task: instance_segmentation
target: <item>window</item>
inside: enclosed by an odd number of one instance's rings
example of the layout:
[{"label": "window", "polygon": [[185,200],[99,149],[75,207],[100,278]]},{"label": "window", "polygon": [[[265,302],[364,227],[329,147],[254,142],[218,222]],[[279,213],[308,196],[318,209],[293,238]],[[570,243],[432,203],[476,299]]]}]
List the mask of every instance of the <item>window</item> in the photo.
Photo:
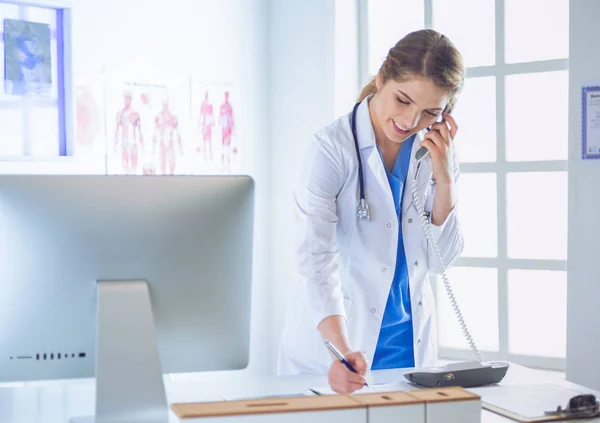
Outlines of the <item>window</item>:
[{"label": "window", "polygon": [[70,87],[65,79],[65,20],[69,20],[67,11],[47,5],[39,6],[0,2],[0,22],[2,29],[0,55],[4,64],[2,68],[2,87],[0,91],[0,123],[3,129],[0,139],[0,154],[1,158],[26,156],[39,157],[55,157],[68,155],[68,137],[70,133],[70,119],[65,112],[70,106],[69,95]]},{"label": "window", "polygon": [[[462,53],[467,67],[467,79],[453,115],[461,126],[456,141],[461,168],[459,217],[466,241],[464,254],[448,273],[457,300],[476,343],[486,360],[502,359],[537,367],[564,370],[566,350],[566,291],[568,104],[568,0],[545,1],[493,0],[359,0],[360,28],[359,52],[362,84],[376,73],[388,49],[405,34],[423,27],[436,29],[449,37]],[[456,321],[442,283],[440,279],[435,283],[438,308],[440,358],[469,360],[473,357]],[[537,19],[542,11],[546,19]]]}]

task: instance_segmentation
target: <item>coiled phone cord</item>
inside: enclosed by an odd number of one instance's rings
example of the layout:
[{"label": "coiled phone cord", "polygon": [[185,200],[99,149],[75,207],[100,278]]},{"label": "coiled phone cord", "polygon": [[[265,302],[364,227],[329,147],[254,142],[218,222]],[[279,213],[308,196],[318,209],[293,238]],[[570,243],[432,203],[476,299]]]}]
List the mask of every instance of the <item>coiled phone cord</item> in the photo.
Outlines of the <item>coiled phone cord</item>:
[{"label": "coiled phone cord", "polygon": [[412,182],[412,197],[419,214],[420,220],[430,245],[431,245],[435,254],[446,292],[459,323],[461,329],[472,351],[480,362],[484,361],[468,329],[455,297],[451,286],[446,274],[446,269],[438,246],[433,234],[423,205],[418,194],[418,179],[421,163],[419,162],[417,166],[417,170],[414,178]]}]

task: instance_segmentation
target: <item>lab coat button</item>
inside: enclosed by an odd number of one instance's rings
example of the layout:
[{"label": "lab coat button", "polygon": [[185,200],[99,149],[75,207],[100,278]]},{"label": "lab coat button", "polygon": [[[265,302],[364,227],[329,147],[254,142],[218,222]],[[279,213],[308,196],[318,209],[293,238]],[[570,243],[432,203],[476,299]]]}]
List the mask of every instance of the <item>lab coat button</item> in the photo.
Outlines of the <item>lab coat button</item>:
[{"label": "lab coat button", "polygon": [[373,307],[371,310],[371,313],[375,313],[376,311],[375,307],[374,309]]},{"label": "lab coat button", "polygon": [[383,273],[384,271],[384,274],[387,270],[387,267],[386,269],[385,267],[381,269]]},{"label": "lab coat button", "polygon": [[410,217],[408,220],[408,223],[412,223],[413,221],[412,217],[411,219]]},{"label": "lab coat button", "polygon": [[419,263],[420,262],[416,261],[415,260],[414,265],[418,267]]},{"label": "lab coat button", "polygon": [[420,306],[422,306],[422,301],[419,301],[418,304]]},{"label": "lab coat button", "polygon": [[391,228],[392,226],[391,222],[390,224],[389,222],[387,225],[388,228]]},{"label": "lab coat button", "polygon": [[421,339],[419,339],[418,338],[417,343],[421,343]]}]

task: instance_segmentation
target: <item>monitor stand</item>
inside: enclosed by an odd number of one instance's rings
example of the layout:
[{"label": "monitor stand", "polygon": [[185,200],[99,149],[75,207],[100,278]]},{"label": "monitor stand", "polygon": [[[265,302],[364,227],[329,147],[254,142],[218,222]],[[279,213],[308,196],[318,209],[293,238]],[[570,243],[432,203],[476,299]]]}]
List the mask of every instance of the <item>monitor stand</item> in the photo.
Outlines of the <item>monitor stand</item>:
[{"label": "monitor stand", "polygon": [[148,287],[146,281],[133,281],[98,281],[97,301],[96,368],[96,403],[95,416],[79,417],[70,419],[69,423],[167,423],[169,414],[166,396]]}]

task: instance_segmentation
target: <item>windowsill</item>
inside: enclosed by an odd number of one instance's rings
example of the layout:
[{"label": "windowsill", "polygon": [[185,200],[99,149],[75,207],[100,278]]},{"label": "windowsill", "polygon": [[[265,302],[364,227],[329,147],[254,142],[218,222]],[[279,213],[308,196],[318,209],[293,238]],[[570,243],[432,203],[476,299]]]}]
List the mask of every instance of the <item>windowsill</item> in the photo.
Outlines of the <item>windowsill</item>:
[{"label": "windowsill", "polygon": [[24,161],[29,162],[68,162],[76,160],[74,156],[18,156],[4,155],[0,155],[0,161],[15,162],[20,162]]}]

